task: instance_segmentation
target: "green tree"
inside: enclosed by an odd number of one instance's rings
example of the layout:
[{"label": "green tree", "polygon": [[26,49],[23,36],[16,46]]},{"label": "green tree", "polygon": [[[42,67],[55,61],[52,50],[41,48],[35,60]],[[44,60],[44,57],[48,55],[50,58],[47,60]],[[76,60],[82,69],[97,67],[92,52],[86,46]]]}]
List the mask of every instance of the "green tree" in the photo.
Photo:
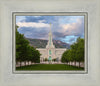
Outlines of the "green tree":
[{"label": "green tree", "polygon": [[41,55],[39,51],[32,47],[31,48],[31,61],[35,63],[40,63],[40,55]]},{"label": "green tree", "polygon": [[77,51],[77,60],[79,63],[79,68],[80,66],[80,62],[82,62],[83,61],[84,63],[84,39],[78,38],[77,41],[77,46],[78,44]]},{"label": "green tree", "polygon": [[84,39],[83,39],[79,37],[77,40],[77,42],[72,45],[71,44],[72,55],[74,62],[75,60],[75,64],[76,66],[76,61],[79,62],[79,68],[80,66],[80,62],[82,62],[83,61],[84,63],[84,43]]},{"label": "green tree", "polygon": [[63,62],[68,62],[66,63],[73,61],[71,49],[67,50],[63,53],[61,60]]},{"label": "green tree", "polygon": [[75,43],[71,45],[71,55],[73,59],[73,60],[75,63],[76,66],[77,56],[77,47],[78,47],[77,43]]},{"label": "green tree", "polygon": [[20,34],[17,30],[18,27],[16,25],[16,61],[21,61],[19,62],[26,61],[27,60],[28,52],[27,54],[27,49],[29,44],[28,39],[27,41],[24,37],[24,35]]},{"label": "green tree", "polygon": [[46,59],[45,57],[44,61],[48,61],[47,57]]},{"label": "green tree", "polygon": [[76,66],[76,62],[79,62],[79,68],[80,66],[80,62],[84,62],[84,39],[83,39],[79,37],[76,42],[77,43],[75,43],[71,45],[71,49],[67,50],[63,53],[61,61],[64,62],[69,62],[72,61],[70,62],[74,61]]},{"label": "green tree", "polygon": [[37,63],[41,62],[40,61],[40,52],[31,46],[29,44],[28,40],[25,39],[24,35],[19,33],[17,30],[18,26],[16,26],[16,62],[20,62],[20,67],[21,65],[22,60],[24,63],[25,61],[25,65],[28,60],[28,62],[31,61]]},{"label": "green tree", "polygon": [[64,64],[65,63],[68,62],[67,53],[68,55],[67,49],[63,54],[61,60]]}]

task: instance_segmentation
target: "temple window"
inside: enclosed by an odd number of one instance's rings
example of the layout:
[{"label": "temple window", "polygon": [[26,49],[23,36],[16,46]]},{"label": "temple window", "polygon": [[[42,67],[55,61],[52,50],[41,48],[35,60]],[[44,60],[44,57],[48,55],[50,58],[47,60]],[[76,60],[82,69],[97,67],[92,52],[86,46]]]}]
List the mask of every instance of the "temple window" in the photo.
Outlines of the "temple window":
[{"label": "temple window", "polygon": [[51,50],[49,50],[49,55],[51,55]]}]

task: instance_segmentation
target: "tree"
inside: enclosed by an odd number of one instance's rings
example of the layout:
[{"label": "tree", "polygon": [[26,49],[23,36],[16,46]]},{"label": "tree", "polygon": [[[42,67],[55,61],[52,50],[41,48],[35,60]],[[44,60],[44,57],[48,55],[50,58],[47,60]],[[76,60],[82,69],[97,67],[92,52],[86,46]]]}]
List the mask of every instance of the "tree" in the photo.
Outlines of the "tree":
[{"label": "tree", "polygon": [[21,66],[21,62],[24,61],[26,65],[27,60],[28,61],[30,61],[38,63],[40,62],[40,54],[41,56],[40,52],[33,47],[29,45],[29,41],[25,39],[24,35],[19,33],[17,30],[18,26],[16,26],[16,62],[20,62],[20,66]]},{"label": "tree", "polygon": [[36,63],[40,63],[40,55],[41,55],[39,51],[32,47],[31,48],[32,56],[31,57],[31,61]]},{"label": "tree", "polygon": [[61,62],[66,63],[64,62],[68,62],[68,56],[67,58],[68,53],[67,49],[63,54],[61,60]]},{"label": "tree", "polygon": [[27,60],[28,52],[27,53],[28,49],[27,51],[29,43],[28,40],[27,41],[24,37],[24,35],[20,34],[17,30],[18,26],[16,26],[16,61],[21,61],[19,62],[26,61]]},{"label": "tree", "polygon": [[77,51],[77,60],[79,63],[79,68],[80,66],[80,62],[84,61],[84,39],[78,38],[77,41],[77,46],[78,44]]},{"label": "tree", "polygon": [[47,57],[46,59],[45,57],[44,61],[48,61]]},{"label": "tree", "polygon": [[78,48],[77,43],[73,43],[75,44],[71,45],[71,51],[72,53],[71,54],[73,58],[74,63],[75,61],[75,65],[76,67],[77,55],[77,46]]},{"label": "tree", "polygon": [[57,62],[57,58],[55,58],[51,60],[55,62],[56,60]]},{"label": "tree", "polygon": [[84,39],[83,39],[79,37],[76,42],[77,43],[75,43],[71,45],[71,49],[67,50],[63,53],[61,61],[63,62],[67,62],[74,61],[75,63],[76,66],[76,62],[79,62],[79,68],[80,66],[80,62],[82,62],[83,61],[84,63],[84,43]]},{"label": "tree", "polygon": [[[80,66],[80,62],[84,61],[84,39],[83,39],[79,37],[77,40],[77,42],[72,45],[71,44],[72,55],[73,59],[75,62],[76,63],[76,61],[79,62],[79,68]],[[77,64],[75,64],[75,65],[76,65]]]},{"label": "tree", "polygon": [[63,53],[61,60],[63,62],[67,62],[67,63],[71,61],[73,61],[71,49],[67,50]]}]

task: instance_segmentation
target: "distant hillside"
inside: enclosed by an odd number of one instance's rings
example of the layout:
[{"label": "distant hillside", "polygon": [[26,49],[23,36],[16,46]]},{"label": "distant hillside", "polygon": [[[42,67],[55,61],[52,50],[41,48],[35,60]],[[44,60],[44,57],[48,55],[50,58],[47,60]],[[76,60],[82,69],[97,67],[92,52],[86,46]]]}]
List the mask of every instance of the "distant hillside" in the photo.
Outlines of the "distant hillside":
[{"label": "distant hillside", "polygon": [[[47,44],[48,40],[36,39],[26,38],[30,43],[30,45],[35,47],[38,48],[45,48]],[[56,48],[68,48],[69,50],[70,46],[70,45],[61,41],[57,40],[53,40],[53,44],[54,44]]]}]

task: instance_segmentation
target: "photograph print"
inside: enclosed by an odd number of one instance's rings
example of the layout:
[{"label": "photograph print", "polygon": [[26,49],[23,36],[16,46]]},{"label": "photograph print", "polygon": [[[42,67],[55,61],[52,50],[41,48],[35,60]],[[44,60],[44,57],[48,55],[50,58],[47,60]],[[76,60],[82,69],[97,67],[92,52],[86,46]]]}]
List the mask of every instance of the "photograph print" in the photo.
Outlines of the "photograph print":
[{"label": "photograph print", "polygon": [[84,15],[16,15],[15,18],[15,59],[15,71],[84,71],[85,69],[85,20]]}]

